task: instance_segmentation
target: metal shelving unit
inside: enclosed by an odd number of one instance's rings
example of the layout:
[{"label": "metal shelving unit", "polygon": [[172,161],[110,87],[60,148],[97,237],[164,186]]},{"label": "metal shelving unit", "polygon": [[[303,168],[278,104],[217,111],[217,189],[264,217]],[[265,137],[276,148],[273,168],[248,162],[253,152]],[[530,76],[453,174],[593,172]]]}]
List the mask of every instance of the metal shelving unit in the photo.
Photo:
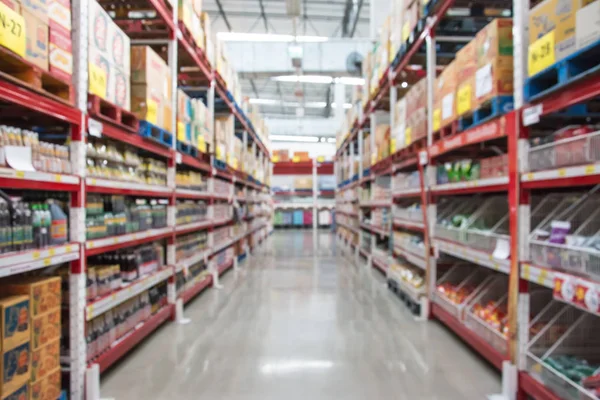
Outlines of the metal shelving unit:
[{"label": "metal shelving unit", "polygon": [[[597,122],[594,115],[581,112],[583,105],[600,97],[600,75],[593,70],[525,100],[524,88],[527,77],[527,22],[530,5],[527,0],[504,4],[513,11],[514,109],[462,131],[434,129],[433,87],[439,68],[436,64],[436,29],[450,8],[459,5],[455,0],[431,0],[425,2],[424,16],[406,39],[366,103],[357,106],[347,136],[339,142],[336,155],[337,203],[344,204],[353,192],[360,198],[362,189],[381,176],[392,176],[391,198],[393,219],[390,236],[397,230],[409,235],[422,235],[426,254],[417,258],[402,241],[390,244],[389,258],[424,268],[427,281],[421,316],[441,321],[503,373],[506,398],[549,400],[564,398],[596,399],[599,395],[552,366],[550,359],[566,355],[580,358],[592,365],[600,361],[595,354],[598,344],[593,334],[599,321],[600,272],[597,252],[591,241],[599,237],[597,190],[600,179],[598,133],[563,138],[548,144],[530,145],[529,140],[568,123],[570,117],[581,123]],[[416,53],[425,47],[427,89],[427,136],[379,161],[364,151],[366,134],[373,131],[373,115],[378,110],[389,110],[392,127],[394,122],[394,105],[401,91],[399,83],[406,80]],[[466,154],[474,157],[489,144],[506,153],[508,174],[462,182],[436,183],[436,166]],[[474,305],[487,302],[506,310],[501,333],[477,315]],[[357,243],[352,248],[347,232],[349,224],[338,222],[338,236],[345,249],[354,248],[357,264],[361,255],[367,257],[366,267],[373,268],[371,244]],[[569,242],[557,243],[548,239],[554,220],[568,223]],[[464,295],[458,302],[439,291],[445,284]],[[403,289],[394,267],[387,275],[394,291]],[[461,225],[452,217],[470,215]],[[361,161],[367,158],[374,160],[366,169]]]},{"label": "metal shelving unit", "polygon": [[[88,26],[89,0],[74,0],[72,4],[73,24],[74,83],[75,105],[71,106],[0,78],[0,100],[10,106],[61,124],[68,124],[70,128],[70,150],[73,173],[69,175],[15,170],[0,167],[0,187],[13,190],[32,190],[54,192],[67,192],[70,196],[70,244],[0,255],[0,276],[4,277],[70,262],[69,287],[69,322],[70,350],[68,371],[70,376],[70,400],[85,399],[85,373],[91,364],[97,364],[104,371],[165,322],[174,319],[177,297],[187,302],[207,287],[218,282],[219,275],[237,265],[238,257],[233,254],[233,247],[240,245],[246,256],[272,231],[270,218],[261,217],[250,223],[244,223],[245,230],[223,242],[211,240],[216,229],[232,226],[231,218],[212,218],[212,207],[221,203],[231,208],[235,187],[240,189],[239,197],[262,203],[269,202],[269,184],[239,171],[228,168],[224,171],[216,168],[212,152],[194,157],[178,152],[173,139],[173,147],[169,148],[110,121],[98,118],[88,107],[88,31],[94,27]],[[171,8],[164,1],[149,0],[148,8],[156,11],[155,25],[163,28],[155,30],[148,25],[140,29],[140,20],[120,20],[119,24],[136,44],[167,46],[169,66],[173,80],[172,109],[176,110],[176,91],[178,86],[201,83],[207,86],[208,106],[213,117],[215,98],[220,96],[230,113],[236,117],[239,128],[236,133],[258,158],[262,168],[267,171],[272,169],[269,152],[238,104],[234,100],[216,71],[209,63],[203,51],[190,42],[182,33],[178,24],[177,1]],[[128,234],[86,241],[85,209],[87,193],[110,194],[160,198],[168,200],[167,227]],[[167,264],[163,269],[141,278],[102,298],[86,302],[87,257],[158,240],[166,241]],[[168,177],[166,186],[151,185],[87,176],[85,161],[88,136],[105,137],[138,150],[147,152],[165,161],[168,167]],[[166,281],[168,290],[168,304],[137,326],[89,364],[86,352],[86,322],[111,309],[147,289]],[[175,262],[175,242],[178,235],[204,230],[209,234],[209,247],[191,260]],[[176,205],[178,199],[204,199],[209,205],[209,212],[205,220],[176,225]],[[175,288],[176,274],[195,262],[205,262],[209,273],[202,279],[191,281],[189,287],[178,295]],[[179,169],[189,169],[202,174],[209,185],[204,191],[175,186],[175,175]],[[225,193],[214,188],[216,180],[227,185]],[[181,72],[183,67],[192,67],[199,73],[192,75]],[[110,2],[102,2],[105,6],[110,7]]]}]

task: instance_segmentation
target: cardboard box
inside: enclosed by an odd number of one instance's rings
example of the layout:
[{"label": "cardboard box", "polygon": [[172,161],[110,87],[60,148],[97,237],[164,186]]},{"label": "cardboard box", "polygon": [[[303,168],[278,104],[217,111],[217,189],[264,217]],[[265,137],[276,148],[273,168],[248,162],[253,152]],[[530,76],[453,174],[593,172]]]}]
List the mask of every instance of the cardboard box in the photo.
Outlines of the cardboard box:
[{"label": "cardboard box", "polygon": [[65,34],[63,29],[50,27],[49,30],[49,71],[54,74],[58,78],[69,83],[72,81],[73,65],[72,44],[70,34]]},{"label": "cardboard box", "polygon": [[309,177],[298,177],[294,178],[294,187],[297,191],[299,189],[302,190],[311,190],[313,187],[313,179]]},{"label": "cardboard box", "polygon": [[0,363],[1,380],[0,381],[0,394],[11,393],[20,388],[30,380],[30,363],[31,359],[30,342],[26,342],[11,349],[2,349],[2,359]]},{"label": "cardboard box", "polygon": [[12,10],[20,14],[21,14],[21,6],[19,2],[15,0],[0,0],[0,2],[7,6]]},{"label": "cardboard box", "polygon": [[61,390],[61,371],[59,367],[44,377],[38,380],[31,383],[30,388],[30,400],[55,400],[59,398]]},{"label": "cardboard box", "polygon": [[89,0],[89,17],[88,22],[90,26],[88,40],[89,53],[90,59],[94,58],[97,63],[113,65],[121,74],[130,76],[130,40],[126,34],[116,25],[112,19],[100,5],[94,0]]},{"label": "cardboard box", "polygon": [[31,324],[30,305],[28,296],[20,295],[15,295],[0,299],[0,326],[2,330],[1,335],[2,343],[0,349],[5,350],[13,348],[29,341],[30,340]]},{"label": "cardboard box", "polygon": [[531,44],[553,30],[555,31],[555,61],[558,61],[571,54],[576,50],[576,39],[575,35],[576,27],[576,14],[582,5],[582,0],[544,0],[531,9],[529,13],[529,44]]},{"label": "cardboard box", "polygon": [[147,121],[158,126],[162,126],[164,122],[164,107],[163,100],[158,89],[154,87],[143,84],[133,84],[131,87],[131,110],[139,119]]},{"label": "cardboard box", "polygon": [[192,17],[194,13],[192,2],[191,0],[178,0],[178,18],[183,24],[188,31],[191,36],[193,31],[193,26]]},{"label": "cardboard box", "polygon": [[27,383],[22,386],[11,393],[0,393],[0,398],[3,400],[29,400],[30,393],[29,392],[29,383]]},{"label": "cardboard box", "polygon": [[192,7],[195,14],[199,17],[202,15],[202,0],[192,0]]},{"label": "cardboard box", "polygon": [[21,7],[23,11],[26,11],[33,15],[44,24],[48,25],[49,21],[48,10],[48,0],[21,0]]},{"label": "cardboard box", "polygon": [[131,82],[134,84],[146,84],[158,96],[168,102],[171,97],[171,82],[169,70],[165,61],[148,46],[131,46]]},{"label": "cardboard box", "polygon": [[62,33],[68,35],[70,40],[70,33],[72,28],[71,21],[71,7],[70,0],[48,0],[48,16],[49,20],[48,24],[51,29],[62,30]]},{"label": "cardboard box", "polygon": [[28,295],[31,318],[40,315],[52,310],[59,309],[61,305],[62,298],[61,293],[61,277],[30,277],[28,278],[20,278],[19,281],[14,281],[0,287],[0,291],[13,295]]},{"label": "cardboard box", "polygon": [[513,57],[513,34],[512,36],[513,22],[511,18],[498,18],[493,20],[486,26],[476,34],[475,41],[475,46],[477,57],[477,67],[482,67],[499,57]]},{"label": "cardboard box", "polygon": [[475,73],[474,95],[474,103],[473,108],[477,108],[488,100],[498,96],[513,96],[513,57],[499,56],[490,61],[489,63],[479,68]]},{"label": "cardboard box", "polygon": [[576,11],[576,49],[579,50],[584,48],[600,40],[600,1],[596,1]]},{"label": "cardboard box", "polygon": [[173,125],[173,110],[171,106],[167,104],[163,105],[163,118],[162,125],[158,125],[169,132],[175,132],[175,128]]},{"label": "cardboard box", "polygon": [[32,318],[31,345],[31,350],[36,350],[55,340],[60,338],[61,332],[61,312],[60,308],[46,313]]},{"label": "cardboard box", "polygon": [[49,374],[51,371],[60,366],[60,339],[57,339],[44,346],[32,351],[31,358],[31,381],[36,381]]},{"label": "cardboard box", "polygon": [[48,69],[48,32],[47,17],[45,22],[37,17],[37,14],[32,13],[28,9],[22,8],[22,15],[25,21],[26,39],[26,48],[25,59],[35,65],[47,71]]},{"label": "cardboard box", "polygon": [[310,159],[309,152],[305,151],[295,151],[292,158],[294,162],[295,161],[310,161]]},{"label": "cardboard box", "polygon": [[457,82],[459,85],[464,82],[469,78],[473,76],[477,68],[476,45],[477,45],[475,39],[468,43],[456,53],[455,64],[456,62],[456,74]]},{"label": "cardboard box", "polygon": [[434,85],[434,110],[438,108],[440,115],[440,128],[447,125],[456,119],[455,106],[455,96],[457,85],[457,76],[456,63],[454,61],[448,64],[437,78]]}]

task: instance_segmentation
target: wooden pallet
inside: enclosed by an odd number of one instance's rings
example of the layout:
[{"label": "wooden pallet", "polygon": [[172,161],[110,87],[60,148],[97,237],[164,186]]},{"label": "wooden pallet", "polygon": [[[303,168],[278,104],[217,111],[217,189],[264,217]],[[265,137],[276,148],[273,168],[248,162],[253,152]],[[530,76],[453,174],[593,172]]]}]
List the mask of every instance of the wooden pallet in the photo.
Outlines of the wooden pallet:
[{"label": "wooden pallet", "polygon": [[139,120],[134,114],[119,107],[95,95],[88,94],[88,114],[93,118],[116,125],[123,129],[137,134],[139,127]]},{"label": "wooden pallet", "polygon": [[0,47],[0,77],[62,103],[69,105],[74,105],[74,90],[72,84],[64,81],[58,78],[52,73],[41,68],[22,58],[4,47]]}]

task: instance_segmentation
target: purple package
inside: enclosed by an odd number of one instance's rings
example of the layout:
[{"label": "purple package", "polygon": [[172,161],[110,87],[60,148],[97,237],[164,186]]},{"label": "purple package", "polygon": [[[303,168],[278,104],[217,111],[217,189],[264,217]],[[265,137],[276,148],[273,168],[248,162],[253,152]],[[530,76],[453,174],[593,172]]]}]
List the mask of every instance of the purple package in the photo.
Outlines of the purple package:
[{"label": "purple package", "polygon": [[571,223],[567,221],[551,221],[551,231],[549,241],[549,243],[561,244],[565,244],[566,240],[566,236],[570,233]]}]

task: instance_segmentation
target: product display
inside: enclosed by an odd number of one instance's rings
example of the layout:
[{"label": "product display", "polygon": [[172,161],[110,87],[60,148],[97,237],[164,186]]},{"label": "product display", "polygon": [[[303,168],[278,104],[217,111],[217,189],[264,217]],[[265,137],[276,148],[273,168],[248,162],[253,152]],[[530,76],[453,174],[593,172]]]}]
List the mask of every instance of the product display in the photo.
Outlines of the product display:
[{"label": "product display", "polygon": [[208,210],[206,202],[202,201],[178,201],[177,205],[176,216],[176,221],[177,225],[181,225],[196,222],[201,221],[206,219],[208,214]]},{"label": "product display", "polygon": [[[176,246],[176,261],[179,262],[196,254],[202,252],[207,249],[208,245],[208,235],[205,230],[203,232],[188,234],[189,235],[178,236],[175,244]],[[217,243],[223,243],[220,239]]]}]

